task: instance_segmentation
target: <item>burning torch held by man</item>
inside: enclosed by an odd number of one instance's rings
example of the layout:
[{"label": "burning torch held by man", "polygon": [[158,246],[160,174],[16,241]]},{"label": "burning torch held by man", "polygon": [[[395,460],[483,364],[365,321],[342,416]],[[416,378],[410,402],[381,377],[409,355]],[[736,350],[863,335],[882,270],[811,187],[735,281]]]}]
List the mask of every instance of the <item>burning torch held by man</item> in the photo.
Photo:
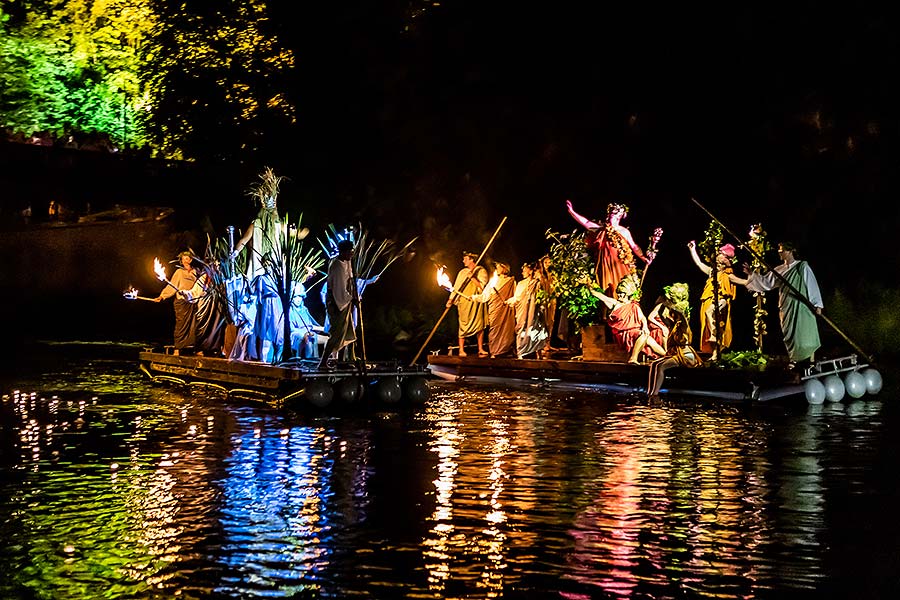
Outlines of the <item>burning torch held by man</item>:
[{"label": "burning torch held by man", "polygon": [[155,269],[158,278],[166,283],[165,287],[153,301],[159,302],[169,298],[174,298],[173,307],[175,315],[174,338],[175,354],[178,355],[183,350],[193,347],[195,343],[196,327],[196,306],[195,302],[197,293],[199,273],[194,265],[195,257],[191,251],[183,251],[178,256],[180,263],[178,267],[170,280],[166,278],[162,265],[157,261]]}]

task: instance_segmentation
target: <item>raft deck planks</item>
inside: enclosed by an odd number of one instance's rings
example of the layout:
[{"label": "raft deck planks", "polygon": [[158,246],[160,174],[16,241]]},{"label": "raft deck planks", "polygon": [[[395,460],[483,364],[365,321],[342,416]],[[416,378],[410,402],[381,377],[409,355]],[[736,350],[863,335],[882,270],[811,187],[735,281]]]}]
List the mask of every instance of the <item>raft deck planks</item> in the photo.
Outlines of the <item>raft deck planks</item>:
[{"label": "raft deck planks", "polygon": [[[645,364],[635,365],[622,362],[561,359],[534,359],[466,357],[434,354],[427,357],[430,370],[437,376],[450,381],[497,382],[510,381],[572,385],[585,385],[617,391],[642,392],[646,390],[649,367]],[[666,371],[663,393],[691,396],[716,397],[731,399],[766,400],[804,393],[799,374],[782,371],[734,370],[700,367],[696,368],[673,368]]]}]

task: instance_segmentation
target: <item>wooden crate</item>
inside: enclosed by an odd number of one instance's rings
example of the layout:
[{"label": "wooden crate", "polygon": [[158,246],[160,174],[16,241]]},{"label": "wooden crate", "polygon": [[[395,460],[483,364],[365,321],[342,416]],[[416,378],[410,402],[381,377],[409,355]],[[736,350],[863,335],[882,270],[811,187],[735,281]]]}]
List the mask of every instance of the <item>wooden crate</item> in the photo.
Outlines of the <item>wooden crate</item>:
[{"label": "wooden crate", "polygon": [[607,325],[593,325],[582,328],[582,346],[583,360],[590,361],[607,361],[628,362],[629,354],[616,343]]}]

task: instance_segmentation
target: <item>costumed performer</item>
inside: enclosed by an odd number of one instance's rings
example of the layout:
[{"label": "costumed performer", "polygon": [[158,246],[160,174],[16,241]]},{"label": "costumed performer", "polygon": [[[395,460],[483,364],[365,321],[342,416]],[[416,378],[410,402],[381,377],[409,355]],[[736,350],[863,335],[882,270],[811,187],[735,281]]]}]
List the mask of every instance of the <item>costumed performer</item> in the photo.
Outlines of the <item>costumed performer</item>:
[{"label": "costumed performer", "polygon": [[648,397],[652,399],[658,396],[664,381],[666,370],[673,367],[697,367],[702,363],[697,351],[691,346],[692,335],[689,323],[689,305],[688,301],[689,289],[687,283],[675,283],[664,288],[664,299],[662,311],[666,314],[665,318],[672,319],[672,324],[669,331],[666,355],[652,361],[650,365],[647,389]]},{"label": "costumed performer", "polygon": [[[311,314],[305,303],[307,291],[303,281],[294,281],[291,299],[290,314],[291,342],[294,355],[306,359],[314,359],[319,358],[318,345],[318,333],[322,328]],[[306,280],[317,272],[312,269],[308,269]]]},{"label": "costumed performer", "polygon": [[483,291],[489,280],[487,270],[483,267],[475,263],[477,255],[471,252],[463,252],[462,260],[464,267],[458,272],[453,289],[446,303],[447,309],[456,304],[458,311],[458,326],[459,356],[467,356],[465,349],[465,339],[476,335],[478,356],[483,357],[490,356],[484,347],[484,335],[488,324],[486,304],[468,299]]},{"label": "costumed performer", "polygon": [[516,340],[516,326],[515,309],[506,301],[514,297],[516,285],[516,281],[510,275],[510,268],[508,264],[501,262],[497,262],[492,276],[484,290],[472,298],[487,303],[488,329],[488,345],[491,357],[503,356],[514,352]]},{"label": "costumed performer", "polygon": [[549,343],[549,335],[544,314],[544,306],[538,301],[537,293],[541,285],[541,280],[534,264],[526,263],[522,265],[522,279],[516,283],[515,295],[505,302],[515,306],[516,334],[516,351],[518,359],[522,359],[534,354],[539,358],[544,358],[544,350]]},{"label": "costumed performer", "polygon": [[349,359],[354,361],[355,357],[351,344],[356,341],[355,329],[353,325],[352,308],[359,302],[351,264],[354,248],[352,240],[345,239],[337,243],[338,254],[329,263],[327,275],[328,292],[325,305],[329,323],[327,331],[329,336],[322,353],[319,369],[325,369],[328,360],[337,356],[338,352],[350,345]]},{"label": "costumed performer", "polygon": [[566,205],[570,215],[590,232],[587,241],[596,260],[595,273],[596,282],[600,284],[600,291],[609,296],[613,295],[619,282],[627,275],[636,274],[635,256],[649,265],[651,260],[634,241],[629,229],[620,223],[628,214],[628,205],[613,203],[608,205],[605,223],[601,224],[590,220],[575,212],[571,201],[567,200]]},{"label": "costumed performer", "polygon": [[[778,245],[778,254],[783,262],[774,269],[781,277],[771,272],[762,274],[753,272],[748,273],[747,288],[755,292],[763,292],[775,289],[779,289],[779,317],[784,340],[790,361],[795,364],[815,360],[815,352],[821,345],[816,316],[822,313],[824,305],[816,277],[808,263],[798,259],[796,246],[790,242],[783,242]],[[815,312],[809,308],[811,304]],[[798,292],[803,299],[797,296]]]},{"label": "costumed performer", "polygon": [[641,308],[638,300],[640,296],[640,281],[636,275],[626,275],[619,283],[616,290],[617,298],[612,298],[596,288],[594,284],[589,282],[589,292],[603,302],[609,311],[607,321],[618,344],[630,354],[628,362],[632,364],[638,364],[641,352],[652,359],[665,355],[665,349],[649,335],[649,328],[647,319]]},{"label": "costumed performer", "polygon": [[174,332],[174,354],[179,355],[183,351],[194,347],[196,339],[196,303],[190,292],[198,282],[198,272],[194,265],[195,255],[190,251],[183,251],[177,256],[180,263],[170,280],[171,285],[167,284],[153,301],[158,302],[173,297],[173,308],[175,317]]},{"label": "costumed performer", "polygon": [[[694,263],[708,277],[701,293],[700,320],[701,327],[700,336],[700,351],[711,355],[711,360],[716,360],[719,352],[723,351],[730,347],[733,340],[731,310],[731,304],[736,295],[737,290],[736,285],[747,285],[747,280],[736,276],[732,268],[735,257],[735,247],[731,244],[724,244],[719,248],[715,258],[716,264],[716,277],[713,279],[713,269],[702,261],[697,252],[695,240],[691,240],[687,245]],[[715,296],[718,287],[718,304],[719,322],[717,327]]]}]

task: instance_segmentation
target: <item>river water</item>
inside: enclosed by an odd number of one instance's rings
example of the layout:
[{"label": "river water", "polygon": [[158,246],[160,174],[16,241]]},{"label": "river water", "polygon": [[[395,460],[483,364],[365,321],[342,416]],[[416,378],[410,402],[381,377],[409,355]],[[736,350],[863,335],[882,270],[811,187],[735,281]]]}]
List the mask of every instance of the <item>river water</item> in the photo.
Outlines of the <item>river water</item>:
[{"label": "river water", "polygon": [[1,375],[0,483],[0,598],[111,598],[646,598],[895,597],[900,588],[898,457],[900,414],[889,374],[881,394],[811,407],[803,399],[756,405],[709,400],[649,403],[641,398],[536,388],[470,387],[433,381],[429,401],[417,408],[339,416],[278,411],[266,405],[214,396],[207,390],[153,385],[137,370],[136,350],[62,345],[30,353]]}]

